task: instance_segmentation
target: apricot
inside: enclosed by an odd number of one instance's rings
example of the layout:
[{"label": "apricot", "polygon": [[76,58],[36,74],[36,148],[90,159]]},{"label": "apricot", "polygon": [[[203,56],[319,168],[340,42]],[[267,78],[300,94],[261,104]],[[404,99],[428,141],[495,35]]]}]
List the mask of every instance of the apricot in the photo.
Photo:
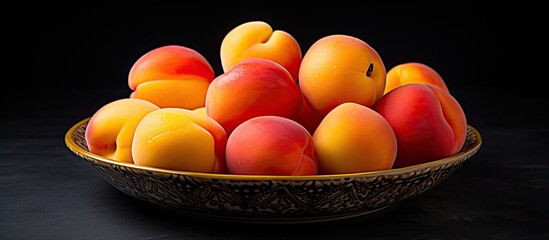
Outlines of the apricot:
[{"label": "apricot", "polygon": [[457,100],[447,92],[440,88],[427,84],[421,84],[416,83],[403,85],[392,90],[382,97],[373,108],[386,119],[392,127],[395,133],[398,144],[398,151],[394,167],[403,167],[427,162],[447,157],[456,153],[461,149],[465,141],[467,130],[467,124],[466,117],[463,110]]},{"label": "apricot", "polygon": [[295,38],[287,32],[280,30],[273,30],[271,26],[265,22],[261,21],[251,21],[242,24],[229,31],[222,41],[220,52],[221,61],[224,72],[226,72],[235,65],[241,61],[250,58],[263,58],[271,60],[280,64],[288,70],[294,80],[297,80],[300,65],[302,58],[302,54],[300,46]]},{"label": "apricot", "polygon": [[178,108],[163,108],[151,112],[142,119],[135,130],[134,142],[132,146],[132,154],[135,164],[140,165],[175,170],[210,173],[222,173],[225,169],[225,149],[227,140],[227,136],[224,130],[217,122],[201,113],[190,110]]},{"label": "apricot", "polygon": [[296,122],[287,118],[275,116],[260,116],[248,120],[237,127],[229,137],[226,152],[228,172],[233,174],[256,175],[315,175],[318,171],[318,161],[313,141],[311,136],[305,128]]},{"label": "apricot", "polygon": [[313,140],[318,154],[319,164],[319,172],[322,174],[336,174],[362,172],[392,169],[397,153],[397,140],[395,134],[387,121],[379,114],[368,107],[355,103],[348,102],[339,105],[329,112],[321,122],[313,136]]},{"label": "apricot", "polygon": [[294,119],[299,112],[302,104],[300,89],[286,69],[279,64],[270,60],[259,58],[252,58],[241,61],[227,72],[218,76],[211,82],[207,92],[205,104],[207,115],[221,124],[224,128],[228,135],[240,124],[247,120],[258,116],[271,115],[284,117]]},{"label": "apricot", "polygon": [[415,83],[428,84],[436,86],[449,93],[449,90],[446,85],[445,82],[439,73],[429,66],[425,64],[417,62],[408,62],[397,65],[392,68],[387,72],[385,89],[384,94],[398,87],[406,84]]},{"label": "apricot", "polygon": [[380,56],[372,47],[362,40],[353,36],[335,34],[324,37],[316,41],[306,52],[301,63],[299,73],[299,85],[305,97],[313,109],[317,111],[323,116],[340,104],[347,102],[354,102],[369,107],[373,106],[376,101],[382,96],[385,85],[386,70],[383,62]]},{"label": "apricot", "polygon": [[128,77],[128,83],[130,88],[135,91],[129,97],[134,98],[144,99],[153,103],[162,108],[169,107],[173,107],[189,109],[193,109],[204,106],[206,90],[209,84],[215,76],[213,69],[205,57],[195,50],[187,47],[175,45],[168,45],[153,49],[142,56],[133,64]]},{"label": "apricot", "polygon": [[90,152],[117,161],[122,162],[133,163],[131,152],[131,148],[134,136],[135,129],[142,118],[148,113],[158,109],[158,106],[145,100],[125,98],[113,101],[103,106],[93,114],[88,123],[85,134],[86,143]]}]

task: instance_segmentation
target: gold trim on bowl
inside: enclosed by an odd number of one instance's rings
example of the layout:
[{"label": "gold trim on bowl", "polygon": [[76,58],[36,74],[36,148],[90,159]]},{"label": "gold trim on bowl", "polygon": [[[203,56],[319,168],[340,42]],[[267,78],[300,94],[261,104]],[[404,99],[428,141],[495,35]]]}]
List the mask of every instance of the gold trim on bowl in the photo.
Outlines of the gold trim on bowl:
[{"label": "gold trim on bowl", "polygon": [[90,118],[86,118],[72,126],[65,135],[66,146],[75,154],[86,162],[94,169],[110,184],[126,194],[159,207],[186,214],[223,220],[278,223],[299,222],[314,222],[335,220],[359,216],[375,212],[417,195],[433,187],[441,182],[479,150],[483,139],[478,130],[469,125],[465,144],[460,152],[450,157],[408,167],[379,171],[343,174],[300,176],[236,175],[230,174],[218,174],[178,171],[119,162],[88,152],[85,140],[85,129]]}]

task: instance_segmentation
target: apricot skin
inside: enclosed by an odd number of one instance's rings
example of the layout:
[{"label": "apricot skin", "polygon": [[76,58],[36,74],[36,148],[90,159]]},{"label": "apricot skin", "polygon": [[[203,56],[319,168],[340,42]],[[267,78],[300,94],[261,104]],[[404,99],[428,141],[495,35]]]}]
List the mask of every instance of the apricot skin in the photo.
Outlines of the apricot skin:
[{"label": "apricot skin", "polygon": [[135,62],[130,70],[128,78],[128,84],[131,90],[134,90],[130,96],[132,98],[144,99],[153,103],[162,108],[172,107],[188,109],[193,109],[204,106],[205,102],[205,95],[210,82],[215,76],[213,69],[205,57],[195,50],[187,47],[175,45],[168,45],[153,49],[142,56]]},{"label": "apricot skin", "polygon": [[136,90],[132,93],[131,98],[143,99],[155,103],[155,104],[164,108],[172,107],[188,109],[196,109],[205,105],[205,97],[209,83],[199,79],[189,79],[184,81],[180,80],[162,80],[146,82],[137,86]]},{"label": "apricot skin", "polygon": [[213,80],[208,89],[205,104],[207,115],[221,124],[229,135],[240,124],[247,120],[258,116],[271,115],[284,117],[294,119],[299,112],[302,104],[301,99],[301,93],[299,88],[285,68],[278,64],[270,60],[258,58],[251,58],[243,61],[233,67],[230,71],[219,76]]},{"label": "apricot skin", "polygon": [[460,151],[465,141],[467,130],[467,124],[466,117],[463,110],[457,100],[445,91],[437,87],[426,84],[406,84],[394,89],[379,100],[374,109],[384,117],[389,123],[393,129],[397,138],[398,146],[398,152],[394,167],[403,167],[427,162],[450,156]]},{"label": "apricot skin", "polygon": [[162,108],[146,115],[141,121],[136,129],[134,143],[132,146],[132,154],[135,164],[140,165],[175,170],[210,173],[222,173],[225,169],[225,150],[227,138],[225,131],[217,122],[201,113],[190,110],[178,108]]},{"label": "apricot skin", "polygon": [[318,161],[312,138],[305,128],[296,122],[286,118],[275,116],[261,116],[250,119],[238,126],[230,136],[227,145],[227,165],[230,173],[234,174],[255,175],[316,175],[318,171]]},{"label": "apricot skin", "polygon": [[134,137],[135,130],[138,124],[144,116],[150,112],[158,109],[159,107],[145,100],[137,99],[132,99],[126,98],[113,101],[104,105],[93,114],[88,123],[86,130],[85,136],[88,148],[91,152],[113,160],[122,162],[133,163],[133,159],[131,153],[131,148]]},{"label": "apricot skin", "polygon": [[393,67],[387,72],[385,89],[384,94],[402,85],[413,83],[428,84],[439,87],[446,92],[449,93],[449,89],[447,87],[445,82],[439,73],[429,66],[425,64],[417,62],[406,62]]},{"label": "apricot skin", "polygon": [[312,108],[324,116],[331,110],[342,103],[349,102],[354,102],[369,107],[373,106],[378,99],[383,95],[383,91],[385,87],[385,80],[386,72],[384,64],[380,56],[372,47],[362,40],[348,35],[329,35],[318,40],[308,49],[303,58],[299,72],[299,85],[305,97],[310,104]]},{"label": "apricot skin", "polygon": [[187,47],[175,45],[168,45],[153,49],[143,55],[135,62],[130,70],[128,78],[128,83],[131,89],[135,90],[137,86],[145,82],[159,80],[184,80],[190,78],[195,79],[199,78],[210,82],[215,76],[213,69],[205,57],[195,50]]},{"label": "apricot skin", "polygon": [[397,143],[395,135],[390,125],[381,115],[369,108],[359,104],[353,103],[343,103],[335,108],[327,114],[318,127],[313,136],[314,143],[319,157],[319,168],[321,174],[336,174],[362,172],[392,169],[397,152]]},{"label": "apricot skin", "polygon": [[242,24],[231,30],[224,38],[221,45],[220,56],[224,72],[228,71],[235,65],[241,61],[250,58],[263,58],[271,60],[280,64],[288,70],[294,80],[297,80],[299,68],[302,58],[302,54],[300,46],[296,39],[287,32],[280,30],[273,30],[271,26],[265,22],[261,21],[251,21]]}]

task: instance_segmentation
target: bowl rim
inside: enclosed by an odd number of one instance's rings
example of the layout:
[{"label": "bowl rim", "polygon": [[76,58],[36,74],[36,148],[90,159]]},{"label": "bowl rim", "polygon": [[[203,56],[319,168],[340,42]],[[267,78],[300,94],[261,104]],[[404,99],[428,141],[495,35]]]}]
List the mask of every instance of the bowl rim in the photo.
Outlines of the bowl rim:
[{"label": "bowl rim", "polygon": [[469,124],[467,124],[467,128],[476,136],[476,140],[467,149],[462,149],[457,153],[451,156],[419,164],[404,167],[385,170],[362,172],[338,174],[323,174],[298,176],[276,175],[248,175],[221,173],[207,173],[186,171],[166,169],[154,167],[138,165],[132,163],[118,162],[93,153],[79,146],[72,137],[75,131],[81,126],[89,122],[92,117],[87,117],[72,125],[67,131],[64,138],[65,143],[68,148],[79,157],[92,163],[92,159],[105,165],[115,165],[138,170],[166,174],[215,179],[234,180],[277,180],[281,181],[302,180],[327,180],[337,178],[376,177],[375,176],[397,175],[412,172],[429,168],[436,168],[462,159],[464,161],[474,155],[479,149],[483,141],[481,134],[477,129]]}]

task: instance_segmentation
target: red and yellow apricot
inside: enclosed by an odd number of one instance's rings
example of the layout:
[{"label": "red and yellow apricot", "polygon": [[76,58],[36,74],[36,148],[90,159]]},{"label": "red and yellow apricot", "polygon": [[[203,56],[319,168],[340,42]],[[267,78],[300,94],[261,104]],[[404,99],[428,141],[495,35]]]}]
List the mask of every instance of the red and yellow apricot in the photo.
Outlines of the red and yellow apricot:
[{"label": "red and yellow apricot", "polygon": [[224,72],[228,71],[234,66],[241,61],[250,58],[264,58],[276,62],[286,68],[292,76],[294,80],[297,80],[300,65],[302,58],[302,54],[300,46],[295,38],[287,32],[280,30],[273,30],[270,25],[262,21],[250,21],[242,24],[229,31],[222,41],[220,52],[221,61]]},{"label": "red and yellow apricot", "polygon": [[213,69],[205,57],[195,50],[187,47],[175,45],[168,45],[151,50],[139,58],[134,64],[130,70],[128,81],[129,87],[134,91],[130,97],[147,100],[162,108],[169,107],[173,107],[189,109],[193,109],[204,106],[206,92],[209,84],[215,76]]},{"label": "red and yellow apricot", "polygon": [[391,127],[387,121],[379,114],[370,108],[356,103],[347,102],[339,105],[327,114],[321,122],[313,136],[314,144],[318,154],[319,164],[319,172],[322,174],[335,174],[350,173],[391,169],[394,163],[397,152],[397,140]]},{"label": "red and yellow apricot", "polygon": [[380,56],[372,47],[362,40],[355,37],[344,35],[329,35],[318,40],[307,50],[300,65],[299,76],[299,85],[311,107],[324,116],[335,107],[346,102],[354,102],[369,107],[373,106],[376,101],[382,96],[385,85],[386,70],[383,62]]},{"label": "red and yellow apricot", "polygon": [[403,85],[392,90],[382,97],[373,108],[386,119],[394,130],[398,144],[398,151],[394,167],[403,167],[427,162],[450,156],[460,151],[465,141],[467,130],[467,126],[466,117],[462,108],[456,99],[448,93],[442,89],[428,84],[418,84],[417,83]]},{"label": "red and yellow apricot", "polygon": [[270,60],[259,58],[251,58],[242,61],[236,65],[227,72],[218,76],[211,82],[207,92],[205,104],[207,115],[221,124],[224,128],[228,135],[240,124],[247,120],[257,116],[272,115],[294,119],[299,112],[302,104],[300,89],[286,69],[279,64]]},{"label": "red and yellow apricot", "polygon": [[90,119],[86,128],[85,137],[88,148],[92,153],[117,161],[122,162],[133,163],[131,152],[131,148],[134,137],[135,130],[138,124],[145,115],[155,110],[159,109],[159,107],[145,100],[125,98],[113,101],[103,106],[94,113]]},{"label": "red and yellow apricot", "polygon": [[287,118],[275,116],[260,116],[248,120],[238,126],[228,138],[226,153],[227,165],[229,172],[233,174],[256,175],[316,175],[318,172],[318,161],[313,141],[311,136],[305,128],[296,122]]},{"label": "red and yellow apricot", "polygon": [[384,94],[400,86],[407,84],[413,83],[428,84],[436,86],[449,93],[449,91],[443,79],[439,73],[429,66],[425,64],[417,62],[408,62],[397,65],[393,67],[387,72],[385,89]]},{"label": "red and yellow apricot", "polygon": [[151,112],[144,117],[136,127],[134,141],[132,147],[132,153],[135,164],[146,166],[177,170],[210,173],[221,173],[225,171],[225,149],[227,140],[227,136],[224,130],[217,122],[201,113],[190,110],[178,108],[163,108]]}]

